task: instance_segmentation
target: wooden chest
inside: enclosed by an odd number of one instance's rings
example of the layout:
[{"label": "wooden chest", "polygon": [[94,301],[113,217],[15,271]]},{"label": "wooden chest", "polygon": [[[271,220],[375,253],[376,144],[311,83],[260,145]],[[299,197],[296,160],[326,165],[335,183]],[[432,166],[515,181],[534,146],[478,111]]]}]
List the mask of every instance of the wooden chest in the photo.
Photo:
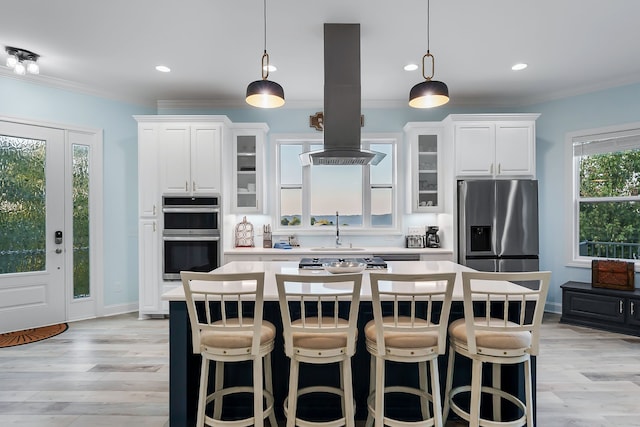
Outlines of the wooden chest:
[{"label": "wooden chest", "polygon": [[606,260],[592,260],[592,287],[632,291],[635,289],[634,278],[634,262]]}]

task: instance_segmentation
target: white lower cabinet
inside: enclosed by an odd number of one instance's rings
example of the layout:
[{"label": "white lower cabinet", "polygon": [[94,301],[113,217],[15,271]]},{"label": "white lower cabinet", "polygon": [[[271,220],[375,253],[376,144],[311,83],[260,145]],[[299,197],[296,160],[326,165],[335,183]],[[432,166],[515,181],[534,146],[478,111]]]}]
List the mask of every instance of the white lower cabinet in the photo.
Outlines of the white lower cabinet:
[{"label": "white lower cabinet", "polygon": [[307,255],[298,255],[290,254],[292,255],[272,254],[224,254],[224,264],[234,261],[278,261],[285,262],[289,261],[294,262],[298,262],[301,258]]},{"label": "white lower cabinet", "polygon": [[160,297],[161,293],[160,272],[160,242],[158,225],[156,220],[152,219],[146,219],[139,222],[139,315],[158,314],[160,311]]}]

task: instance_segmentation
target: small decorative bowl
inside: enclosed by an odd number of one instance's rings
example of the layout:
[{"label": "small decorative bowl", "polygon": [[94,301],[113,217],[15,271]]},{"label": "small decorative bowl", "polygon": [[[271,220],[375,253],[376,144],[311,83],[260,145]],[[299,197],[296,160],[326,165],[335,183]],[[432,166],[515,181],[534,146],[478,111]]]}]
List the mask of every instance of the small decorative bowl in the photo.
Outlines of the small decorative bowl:
[{"label": "small decorative bowl", "polygon": [[334,274],[347,273],[357,273],[363,271],[366,267],[366,263],[362,262],[352,261],[337,261],[333,262],[325,263],[324,262],[323,267],[327,272]]}]

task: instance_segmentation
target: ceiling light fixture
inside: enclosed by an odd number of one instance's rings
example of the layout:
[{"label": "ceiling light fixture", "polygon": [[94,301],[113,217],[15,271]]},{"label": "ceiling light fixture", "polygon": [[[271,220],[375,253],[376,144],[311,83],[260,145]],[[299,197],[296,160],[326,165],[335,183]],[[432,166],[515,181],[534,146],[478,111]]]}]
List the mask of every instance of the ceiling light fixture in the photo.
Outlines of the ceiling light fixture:
[{"label": "ceiling light fixture", "polygon": [[167,66],[161,65],[159,65],[155,67],[156,70],[160,72],[167,73],[171,71],[169,67]]},{"label": "ceiling light fixture", "polygon": [[276,108],[284,105],[285,101],[283,88],[278,83],[268,80],[269,72],[269,56],[267,52],[267,37],[266,0],[264,0],[264,51],[261,63],[262,75],[262,79],[253,82],[248,85],[246,93],[246,102],[253,106],[263,108]]},{"label": "ceiling light fixture", "polygon": [[[433,80],[435,64],[434,56],[430,52],[430,4],[429,0],[427,2],[427,52],[422,59],[422,73],[425,81],[415,85],[410,92],[410,96],[409,105],[414,108],[430,108],[440,106],[446,104],[449,100],[448,87],[444,82]],[[425,73],[425,62],[428,57],[431,62],[431,73],[428,77]]]},{"label": "ceiling light fixture", "polygon": [[15,74],[24,75],[28,72],[30,74],[39,74],[39,66],[37,62],[40,56],[39,55],[28,50],[7,46],[5,49],[8,55],[9,55],[6,62],[6,66],[14,71]]},{"label": "ceiling light fixture", "polygon": [[529,66],[525,63],[518,63],[514,65],[513,64],[512,69],[514,71],[518,71],[523,70]]}]

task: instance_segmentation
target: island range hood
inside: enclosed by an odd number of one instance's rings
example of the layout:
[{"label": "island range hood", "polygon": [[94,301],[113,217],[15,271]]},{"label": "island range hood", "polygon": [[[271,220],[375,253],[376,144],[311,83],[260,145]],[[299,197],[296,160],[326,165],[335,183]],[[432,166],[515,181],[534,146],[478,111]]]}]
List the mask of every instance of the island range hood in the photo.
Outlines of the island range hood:
[{"label": "island range hood", "polygon": [[336,24],[324,23],[324,119],[323,123],[324,135],[324,149],[300,154],[300,160],[303,165],[377,165],[387,154],[361,149],[361,85],[360,48],[360,24]]}]

